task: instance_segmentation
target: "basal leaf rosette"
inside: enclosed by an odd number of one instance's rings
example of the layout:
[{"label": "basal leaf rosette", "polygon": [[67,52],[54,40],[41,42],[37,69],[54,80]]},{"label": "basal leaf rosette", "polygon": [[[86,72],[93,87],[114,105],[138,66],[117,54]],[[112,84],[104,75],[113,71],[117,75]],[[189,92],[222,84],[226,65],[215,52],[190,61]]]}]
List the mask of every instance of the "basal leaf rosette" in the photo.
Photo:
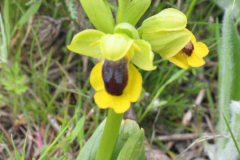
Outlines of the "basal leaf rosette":
[{"label": "basal leaf rosette", "polygon": [[[75,35],[71,43],[68,47],[68,49],[74,52],[84,55],[96,58],[102,59],[101,62],[94,66],[90,76],[90,82],[93,87],[97,92],[94,96],[95,101],[98,106],[103,109],[109,108],[113,108],[116,113],[122,113],[129,109],[131,102],[136,102],[140,96],[142,85],[142,79],[141,75],[138,71],[133,64],[144,70],[152,70],[156,68],[153,63],[154,54],[151,49],[151,45],[147,42],[143,40],[139,39],[138,33],[134,27],[127,23],[121,23],[114,28],[114,34],[106,34],[100,31],[94,30],[86,30],[79,33]],[[130,61],[133,63],[132,65]]]}]

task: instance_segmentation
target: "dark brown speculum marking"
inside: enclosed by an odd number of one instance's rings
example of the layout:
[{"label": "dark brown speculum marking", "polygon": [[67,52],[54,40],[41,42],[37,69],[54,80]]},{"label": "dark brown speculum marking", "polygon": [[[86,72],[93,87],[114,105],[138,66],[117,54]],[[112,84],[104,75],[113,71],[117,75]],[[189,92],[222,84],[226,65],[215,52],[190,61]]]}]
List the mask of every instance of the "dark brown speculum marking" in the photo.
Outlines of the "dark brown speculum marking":
[{"label": "dark brown speculum marking", "polygon": [[191,41],[181,50],[181,51],[187,55],[187,56],[191,56],[192,52],[194,48],[194,47]]},{"label": "dark brown speculum marking", "polygon": [[127,84],[128,80],[128,60],[125,58],[122,59],[117,61],[112,61],[105,59],[102,68],[102,76],[104,83],[105,88],[106,90],[109,94],[118,96],[123,94],[123,90],[124,90]]}]

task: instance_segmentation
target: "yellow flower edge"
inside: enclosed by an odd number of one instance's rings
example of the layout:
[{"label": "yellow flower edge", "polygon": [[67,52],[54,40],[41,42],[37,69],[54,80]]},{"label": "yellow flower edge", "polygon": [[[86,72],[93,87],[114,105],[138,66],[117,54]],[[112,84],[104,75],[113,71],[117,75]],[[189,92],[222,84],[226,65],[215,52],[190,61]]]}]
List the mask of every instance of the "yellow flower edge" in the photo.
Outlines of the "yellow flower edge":
[{"label": "yellow flower edge", "polygon": [[190,67],[188,66],[197,67],[204,65],[205,64],[205,60],[204,62],[203,57],[204,57],[209,53],[209,49],[208,48],[205,44],[201,42],[197,42],[195,36],[189,31],[191,34],[191,38],[189,43],[192,43],[193,47],[193,49],[191,55],[188,55],[180,51],[175,55],[173,57],[169,58],[169,61],[175,64],[181,68],[186,69],[187,69]]},{"label": "yellow flower edge", "polygon": [[126,86],[124,90],[123,89],[123,94],[118,96],[109,94],[105,89],[104,84],[102,77],[102,70],[103,60],[93,67],[90,77],[90,82],[93,88],[97,91],[94,96],[95,103],[99,106],[98,107],[102,109],[111,108],[117,113],[123,113],[127,111],[130,108],[131,102],[136,102],[140,96],[142,87],[142,79],[141,75],[138,71],[132,64],[128,64],[128,81]]}]

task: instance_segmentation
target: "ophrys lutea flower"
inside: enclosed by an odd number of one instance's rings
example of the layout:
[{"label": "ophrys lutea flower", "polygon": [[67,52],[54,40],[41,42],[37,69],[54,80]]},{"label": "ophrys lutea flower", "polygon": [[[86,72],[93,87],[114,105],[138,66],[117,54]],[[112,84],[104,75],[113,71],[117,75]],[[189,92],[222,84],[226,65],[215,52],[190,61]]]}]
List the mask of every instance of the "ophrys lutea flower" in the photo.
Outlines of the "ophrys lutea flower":
[{"label": "ophrys lutea flower", "polygon": [[204,65],[205,63],[206,62],[202,59],[209,53],[208,47],[205,44],[201,42],[197,42],[195,36],[189,31],[191,34],[191,39],[185,47],[180,50],[177,54],[170,58],[169,57],[169,61],[184,69],[188,69],[190,67],[188,66],[197,67]]},{"label": "ophrys lutea flower", "polygon": [[[95,66],[92,71],[90,77],[90,82],[93,87],[97,92],[94,96],[95,101],[98,106],[103,109],[109,108],[113,108],[116,113],[122,113],[129,109],[131,102],[136,102],[140,95],[142,87],[142,79],[141,75],[138,71],[133,64],[144,70],[152,70],[156,68],[153,64],[153,59],[154,55],[152,51],[149,43],[143,40],[139,39],[138,32],[134,27],[127,23],[121,23],[115,27],[114,34],[106,34],[100,31],[94,30],[86,30],[77,34],[73,39],[71,43],[68,47],[68,49],[77,53],[101,59],[103,60]],[[131,65],[130,61],[133,63]]]}]

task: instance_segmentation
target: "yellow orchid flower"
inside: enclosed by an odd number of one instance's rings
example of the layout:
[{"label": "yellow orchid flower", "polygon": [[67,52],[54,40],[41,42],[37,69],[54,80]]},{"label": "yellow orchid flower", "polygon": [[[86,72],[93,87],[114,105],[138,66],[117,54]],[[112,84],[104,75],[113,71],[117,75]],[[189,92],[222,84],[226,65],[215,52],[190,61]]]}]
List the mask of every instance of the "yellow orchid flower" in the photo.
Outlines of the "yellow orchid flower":
[{"label": "yellow orchid flower", "polygon": [[147,70],[152,70],[156,68],[153,64],[154,53],[152,52],[150,44],[144,40],[139,39],[138,31],[131,25],[127,23],[121,23],[116,26],[114,30],[114,34],[106,34],[100,31],[94,30],[86,30],[79,33],[75,35],[71,43],[68,47],[68,49],[77,53],[89,56],[96,58],[102,59],[102,61],[96,65],[92,70],[90,77],[90,82],[93,87],[97,92],[94,96],[94,99],[99,108],[104,109],[109,108],[113,108],[116,113],[123,113],[129,109],[131,102],[136,102],[140,96],[141,91],[142,87],[142,79],[141,75],[138,71],[130,62],[130,61],[137,66],[142,69]]},{"label": "yellow orchid flower", "polygon": [[169,58],[169,61],[184,69],[188,69],[190,67],[188,66],[197,67],[204,65],[205,63],[206,62],[202,59],[209,53],[208,47],[205,44],[201,42],[197,42],[195,36],[190,31],[186,29],[187,31],[191,33],[191,38],[187,45],[180,51],[175,55],[173,57]]}]

